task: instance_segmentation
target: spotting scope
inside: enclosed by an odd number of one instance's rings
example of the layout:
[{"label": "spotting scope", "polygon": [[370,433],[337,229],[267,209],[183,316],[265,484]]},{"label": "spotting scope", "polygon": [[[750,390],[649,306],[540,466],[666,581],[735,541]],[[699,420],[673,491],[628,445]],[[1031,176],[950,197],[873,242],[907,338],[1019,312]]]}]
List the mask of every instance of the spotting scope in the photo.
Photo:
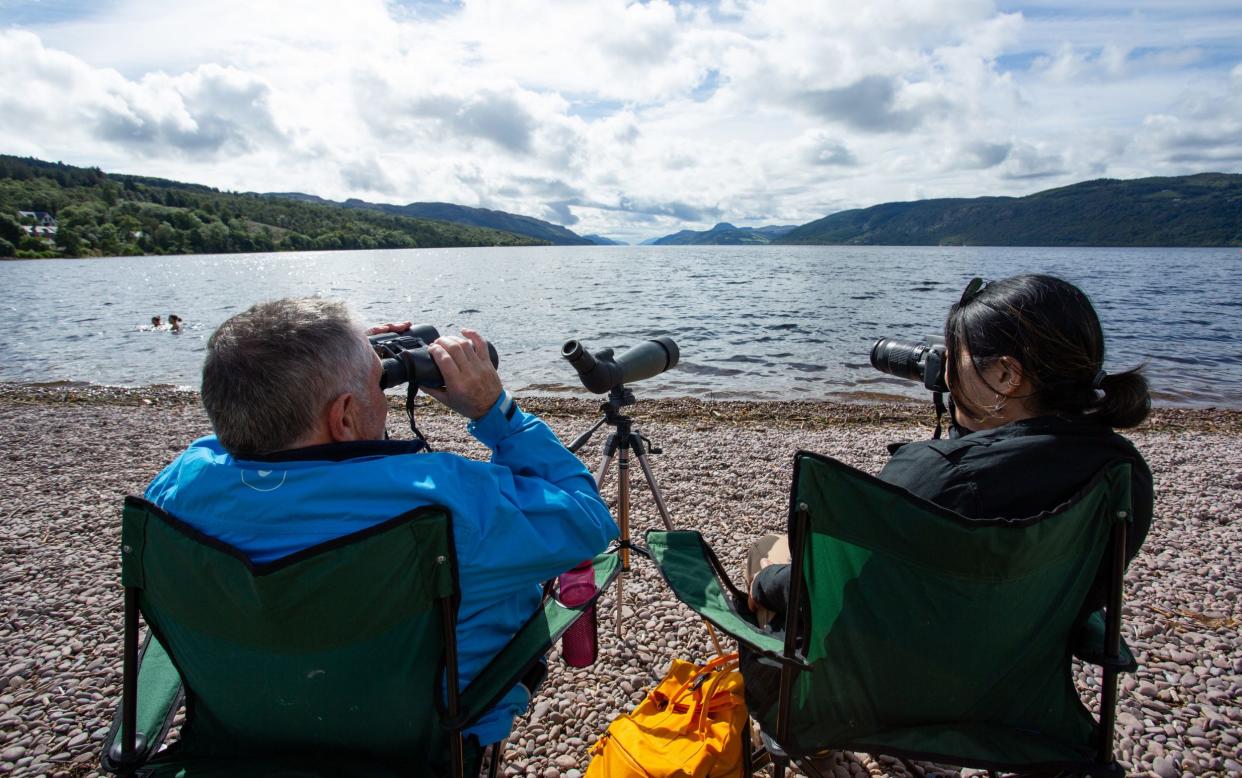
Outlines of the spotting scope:
[{"label": "spotting scope", "polygon": [[668,336],[642,342],[616,357],[612,348],[603,349],[593,354],[577,340],[567,340],[562,349],[562,356],[576,369],[585,388],[593,393],[600,394],[607,392],[618,386],[638,381],[655,376],[675,366],[679,359],[679,349],[676,343]]},{"label": "spotting scope", "polygon": [[[431,325],[423,324],[414,326],[404,332],[373,335],[368,338],[372,347],[380,357],[382,370],[379,387],[386,389],[408,382],[420,387],[443,388],[444,382],[441,372],[426,348],[439,337],[438,329]],[[489,357],[494,367],[498,365],[498,353],[489,341],[488,345]]]}]

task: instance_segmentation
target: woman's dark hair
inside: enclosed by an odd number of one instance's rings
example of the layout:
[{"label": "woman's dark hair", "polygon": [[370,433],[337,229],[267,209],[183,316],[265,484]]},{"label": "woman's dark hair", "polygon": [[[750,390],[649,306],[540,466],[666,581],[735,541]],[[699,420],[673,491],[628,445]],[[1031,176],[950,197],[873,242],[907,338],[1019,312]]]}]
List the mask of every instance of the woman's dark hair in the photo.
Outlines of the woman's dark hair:
[{"label": "woman's dark hair", "polygon": [[1040,413],[1089,416],[1112,428],[1135,427],[1147,417],[1150,409],[1150,393],[1140,368],[1101,377],[1104,355],[1104,337],[1098,317],[1087,296],[1072,284],[1050,275],[1019,275],[982,286],[972,295],[968,289],[962,300],[951,308],[945,326],[946,358],[950,381],[954,382],[958,353],[967,348],[977,368],[1006,355],[1018,360],[1034,389],[1028,398]]}]

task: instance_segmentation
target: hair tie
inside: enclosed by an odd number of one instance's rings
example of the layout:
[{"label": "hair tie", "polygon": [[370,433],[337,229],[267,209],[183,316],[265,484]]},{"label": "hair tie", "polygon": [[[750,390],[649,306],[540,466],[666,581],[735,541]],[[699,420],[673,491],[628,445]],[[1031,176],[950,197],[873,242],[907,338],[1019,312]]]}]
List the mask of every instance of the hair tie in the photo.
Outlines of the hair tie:
[{"label": "hair tie", "polygon": [[1101,389],[1103,381],[1108,375],[1104,369],[1100,369],[1096,374],[1092,383],[1092,388],[1096,390]]}]

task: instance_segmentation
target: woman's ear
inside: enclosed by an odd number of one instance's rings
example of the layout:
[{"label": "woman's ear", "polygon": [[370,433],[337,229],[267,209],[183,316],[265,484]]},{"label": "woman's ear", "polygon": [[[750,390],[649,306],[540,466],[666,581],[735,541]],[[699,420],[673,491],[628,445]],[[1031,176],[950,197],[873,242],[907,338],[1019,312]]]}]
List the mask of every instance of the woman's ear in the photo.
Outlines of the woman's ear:
[{"label": "woman's ear", "polygon": [[996,386],[998,391],[1004,395],[1011,396],[1018,394],[1024,388],[1025,378],[1023,366],[1018,360],[1010,356],[1002,356],[996,363],[1000,369]]}]

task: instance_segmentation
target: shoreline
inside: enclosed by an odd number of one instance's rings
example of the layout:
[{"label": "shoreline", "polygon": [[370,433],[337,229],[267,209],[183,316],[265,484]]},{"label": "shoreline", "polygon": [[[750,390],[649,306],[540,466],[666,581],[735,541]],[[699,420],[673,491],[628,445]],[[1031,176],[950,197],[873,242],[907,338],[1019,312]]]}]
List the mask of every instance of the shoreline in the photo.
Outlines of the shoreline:
[{"label": "shoreline", "polygon": [[[0,775],[98,776],[98,745],[107,731],[120,693],[119,508],[125,494],[141,494],[147,483],[193,439],[211,431],[196,392],[157,386],[133,389],[0,383],[0,498],[0,579],[5,581],[0,627]],[[1144,426],[1124,432],[1146,457],[1156,480],[1156,515],[1146,544],[1127,572],[1123,635],[1140,660],[1139,672],[1121,677],[1115,744],[1126,774],[1160,776],[1242,774],[1242,438],[1242,411],[1158,409]],[[676,527],[700,530],[736,579],[749,540],[785,528],[793,452],[815,450],[874,474],[885,465],[887,442],[931,436],[931,403],[859,404],[672,399],[643,401],[625,410],[664,453],[651,455],[651,467]],[[588,669],[569,668],[552,650],[548,679],[514,727],[506,752],[506,775],[581,778],[591,745],[614,717],[633,708],[675,657],[702,661],[713,655],[709,638],[689,610],[674,602],[658,572],[640,562],[627,579],[623,603],[625,639],[615,637],[616,590],[603,594],[599,608],[600,660]],[[428,398],[418,402],[419,425],[439,450],[484,460],[489,453],[470,436],[462,419]],[[522,406],[541,415],[563,441],[571,440],[599,418],[598,400],[519,395]],[[860,753],[838,755],[831,771],[837,778],[907,777],[900,763]],[[642,476],[633,480],[631,538],[662,524]],[[395,438],[410,438],[400,397],[391,397],[387,431]],[[605,435],[598,433],[580,457],[593,470]],[[1076,666],[1078,688],[1096,692],[1095,675]],[[616,515],[615,470],[603,493]]]},{"label": "shoreline", "polygon": [[[777,400],[717,400],[683,397],[646,399],[626,408],[626,413],[644,421],[702,421],[748,425],[760,424],[786,429],[818,429],[846,425],[919,425],[931,430],[935,424],[935,414],[930,402]],[[81,383],[33,384],[0,381],[0,403],[27,405],[68,405],[200,407],[198,391],[158,384],[142,387],[115,387]],[[1157,407],[1140,426],[1122,433],[1176,431],[1242,433],[1242,409],[1218,408],[1177,408]],[[546,394],[519,394],[515,395],[525,409],[549,418],[596,416],[602,400]],[[427,416],[453,416],[453,412],[421,395],[417,413]],[[389,395],[390,411],[403,411],[404,401],[399,395]]]}]

